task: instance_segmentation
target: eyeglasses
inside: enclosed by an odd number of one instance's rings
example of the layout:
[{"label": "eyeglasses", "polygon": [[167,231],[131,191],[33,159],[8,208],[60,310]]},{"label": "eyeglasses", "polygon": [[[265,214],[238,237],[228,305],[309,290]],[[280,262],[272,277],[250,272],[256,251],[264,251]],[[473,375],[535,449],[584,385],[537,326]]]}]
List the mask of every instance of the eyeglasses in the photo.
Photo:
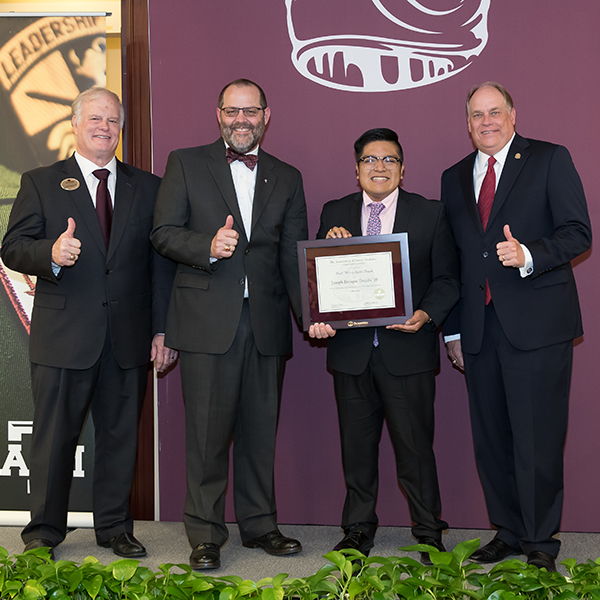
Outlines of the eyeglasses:
[{"label": "eyeglasses", "polygon": [[258,116],[259,112],[265,109],[260,107],[245,107],[241,108],[237,107],[225,107],[220,109],[225,115],[226,117],[231,118],[236,117],[241,110],[246,118],[252,118]]},{"label": "eyeglasses", "polygon": [[396,156],[388,156],[378,157],[369,155],[359,159],[358,162],[363,164],[365,168],[369,170],[373,169],[378,165],[379,161],[382,161],[383,166],[390,170],[396,169],[402,162],[400,158]]}]

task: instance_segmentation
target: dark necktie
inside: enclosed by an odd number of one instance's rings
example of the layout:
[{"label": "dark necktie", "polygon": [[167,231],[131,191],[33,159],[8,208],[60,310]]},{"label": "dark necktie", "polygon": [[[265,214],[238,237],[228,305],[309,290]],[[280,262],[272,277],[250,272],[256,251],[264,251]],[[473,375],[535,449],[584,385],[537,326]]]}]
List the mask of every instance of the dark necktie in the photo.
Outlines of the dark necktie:
[{"label": "dark necktie", "polygon": [[108,188],[107,182],[110,172],[107,168],[93,171],[93,175],[99,179],[96,195],[96,210],[107,249],[109,244],[112,220],[113,209],[110,194]]},{"label": "dark necktie", "polygon": [[[478,205],[480,217],[484,231],[486,230],[493,203],[495,194],[496,180],[494,165],[497,161],[493,156],[488,159],[488,168],[482,184],[479,196]],[[491,292],[486,278],[485,291],[485,303],[487,307],[491,300]]]},{"label": "dark necktie", "polygon": [[[382,202],[373,202],[369,205],[370,213],[369,218],[367,223],[366,234],[368,236],[381,234],[382,224],[379,214],[383,211],[385,207]],[[376,348],[379,344],[377,330],[375,328],[373,344]]]},{"label": "dark necktie", "polygon": [[487,226],[494,199],[496,183],[496,179],[494,165],[497,161],[493,156],[488,159],[488,168],[482,184],[479,196],[478,205],[479,212],[483,228],[485,232]]},{"label": "dark necktie", "polygon": [[226,148],[226,154],[228,165],[235,161],[239,161],[246,165],[250,170],[254,170],[258,161],[258,155],[254,154],[242,154],[237,152],[230,148]]}]

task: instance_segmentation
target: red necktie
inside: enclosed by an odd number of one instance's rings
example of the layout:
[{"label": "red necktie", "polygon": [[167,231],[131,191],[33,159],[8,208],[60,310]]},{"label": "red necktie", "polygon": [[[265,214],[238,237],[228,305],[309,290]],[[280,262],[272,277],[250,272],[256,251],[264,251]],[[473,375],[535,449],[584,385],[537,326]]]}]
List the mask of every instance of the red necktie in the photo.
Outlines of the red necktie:
[{"label": "red necktie", "polygon": [[98,169],[93,171],[93,175],[99,179],[96,195],[96,209],[98,217],[103,234],[106,246],[108,248],[110,237],[113,209],[110,194],[108,189],[107,180],[110,174],[109,169]]},{"label": "red necktie", "polygon": [[258,159],[258,155],[254,154],[241,154],[235,151],[231,148],[226,148],[226,154],[228,165],[237,160],[238,160],[244,164],[251,170],[255,169]]},{"label": "red necktie", "polygon": [[[495,194],[496,180],[494,165],[497,161],[493,156],[488,159],[488,168],[482,184],[479,196],[478,205],[480,217],[484,231],[486,230],[494,199]],[[485,303],[487,307],[491,300],[491,292],[486,278],[485,291]]]},{"label": "red necktie", "polygon": [[478,205],[480,216],[484,231],[487,226],[495,194],[496,180],[494,165],[497,161],[493,156],[488,159],[488,168],[482,184],[479,196]]}]

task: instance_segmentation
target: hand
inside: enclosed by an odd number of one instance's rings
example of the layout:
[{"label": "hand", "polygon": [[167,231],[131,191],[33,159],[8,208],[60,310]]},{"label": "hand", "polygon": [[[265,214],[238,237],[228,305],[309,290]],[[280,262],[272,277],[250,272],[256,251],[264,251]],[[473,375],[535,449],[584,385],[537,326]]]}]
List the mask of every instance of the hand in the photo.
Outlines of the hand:
[{"label": "hand", "polygon": [[309,337],[313,338],[322,339],[335,336],[337,332],[329,324],[319,323],[315,323],[310,326],[308,331]]},{"label": "hand", "polygon": [[177,351],[164,346],[164,334],[156,334],[153,339],[151,350],[151,361],[155,363],[155,367],[158,373],[165,371],[170,365],[174,363],[178,355]]},{"label": "hand", "polygon": [[425,312],[423,310],[417,309],[411,318],[403,324],[395,324],[387,326],[386,329],[390,329],[398,331],[402,331],[408,333],[415,333],[419,331],[422,327],[429,319],[429,315]]},{"label": "hand", "polygon": [[228,215],[225,225],[218,230],[211,243],[211,257],[219,259],[230,258],[233,254],[237,245],[239,236],[238,232],[233,229],[234,220],[232,215]]},{"label": "hand", "polygon": [[464,371],[464,362],[460,339],[452,340],[453,341],[446,342],[446,347],[447,353],[453,365],[460,369]]},{"label": "hand", "polygon": [[339,238],[346,238],[353,237],[351,233],[343,227],[338,227],[336,226],[327,231],[326,239]]},{"label": "hand", "polygon": [[506,267],[522,268],[525,264],[525,257],[524,252],[519,242],[512,236],[509,225],[507,223],[503,229],[506,240],[507,241],[498,243],[496,247],[498,256],[500,261]]},{"label": "hand", "polygon": [[52,246],[52,261],[60,267],[73,266],[78,259],[81,252],[81,242],[74,235],[76,224],[73,218],[68,217],[68,227],[60,236]]}]

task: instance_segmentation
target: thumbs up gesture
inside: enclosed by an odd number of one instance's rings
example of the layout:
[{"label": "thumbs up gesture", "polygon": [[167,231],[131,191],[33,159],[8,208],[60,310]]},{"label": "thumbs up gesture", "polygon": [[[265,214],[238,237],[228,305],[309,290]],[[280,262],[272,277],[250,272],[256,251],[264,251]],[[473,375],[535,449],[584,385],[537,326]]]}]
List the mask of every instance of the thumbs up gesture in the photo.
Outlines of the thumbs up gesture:
[{"label": "thumbs up gesture", "polygon": [[69,266],[73,266],[78,259],[81,252],[81,241],[74,237],[76,224],[73,218],[69,217],[67,228],[59,237],[54,244],[52,248],[52,261],[57,265],[62,267]]},{"label": "thumbs up gesture", "polygon": [[503,266],[507,267],[522,268],[525,264],[525,255],[520,243],[517,239],[513,237],[509,226],[507,223],[502,230],[507,241],[500,242],[496,245],[498,257]]},{"label": "thumbs up gesture", "polygon": [[211,243],[211,257],[219,259],[230,258],[233,254],[237,245],[239,236],[238,232],[233,229],[234,220],[232,215],[228,215],[226,219],[225,225],[218,230]]}]

